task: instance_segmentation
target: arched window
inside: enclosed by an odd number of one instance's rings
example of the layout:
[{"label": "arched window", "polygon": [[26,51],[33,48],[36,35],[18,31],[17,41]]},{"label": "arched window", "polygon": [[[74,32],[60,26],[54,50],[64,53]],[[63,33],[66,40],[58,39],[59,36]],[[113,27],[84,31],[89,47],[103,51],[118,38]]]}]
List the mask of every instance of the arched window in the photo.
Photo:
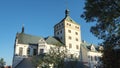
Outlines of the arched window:
[{"label": "arched window", "polygon": [[19,56],[22,56],[23,54],[23,48],[21,46],[19,49]]}]

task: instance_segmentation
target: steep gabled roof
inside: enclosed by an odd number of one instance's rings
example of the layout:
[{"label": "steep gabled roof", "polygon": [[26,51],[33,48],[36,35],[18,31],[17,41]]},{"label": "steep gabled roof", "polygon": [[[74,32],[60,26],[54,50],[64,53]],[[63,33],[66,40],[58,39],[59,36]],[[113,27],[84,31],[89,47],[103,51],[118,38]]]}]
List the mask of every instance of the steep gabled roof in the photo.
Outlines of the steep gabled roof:
[{"label": "steep gabled roof", "polygon": [[91,48],[91,46],[94,46],[96,52],[97,50],[98,52],[98,46],[91,44],[90,44],[86,42],[82,42],[81,45],[83,47],[88,51],[92,51]]},{"label": "steep gabled roof", "polygon": [[45,40],[47,44],[57,45],[59,46],[63,46],[65,45],[61,42],[60,41],[59,39],[55,37],[50,36],[45,39]]},{"label": "steep gabled roof", "polygon": [[35,36],[23,33],[17,33],[17,35],[18,43],[23,44],[38,44],[38,41],[41,39],[43,39],[43,37]]}]

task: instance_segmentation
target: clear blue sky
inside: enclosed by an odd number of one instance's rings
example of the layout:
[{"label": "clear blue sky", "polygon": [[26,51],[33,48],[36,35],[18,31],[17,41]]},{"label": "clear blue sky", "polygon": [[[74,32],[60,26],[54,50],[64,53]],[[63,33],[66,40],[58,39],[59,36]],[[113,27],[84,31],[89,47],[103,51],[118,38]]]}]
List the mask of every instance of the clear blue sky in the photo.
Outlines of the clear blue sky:
[{"label": "clear blue sky", "polygon": [[15,38],[17,32],[21,32],[21,28],[23,23],[25,27],[25,33],[34,35],[39,36],[47,37],[48,36],[53,36],[53,26],[57,23],[61,21],[65,16],[66,2],[67,1],[67,7],[70,11],[70,16],[77,22],[81,25],[81,28],[82,40],[85,40],[90,43],[97,44],[99,43],[99,40],[90,33],[90,30],[89,32],[91,26],[95,24],[93,23],[85,23],[85,20],[81,18],[80,17],[81,13],[82,15],[84,4],[84,0],[4,0],[0,0],[0,59],[2,56],[5,60],[7,64],[7,65],[11,65],[12,63],[13,54]]}]

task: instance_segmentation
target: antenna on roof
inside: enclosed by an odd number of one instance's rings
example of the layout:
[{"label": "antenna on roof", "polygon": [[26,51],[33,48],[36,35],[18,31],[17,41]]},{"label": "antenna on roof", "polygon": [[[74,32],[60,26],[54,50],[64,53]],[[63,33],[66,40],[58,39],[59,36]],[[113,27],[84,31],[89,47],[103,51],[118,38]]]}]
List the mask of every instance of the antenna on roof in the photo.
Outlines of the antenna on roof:
[{"label": "antenna on roof", "polygon": [[68,6],[68,2],[69,1],[65,0],[66,10],[65,11],[65,15],[66,17],[69,16],[69,11]]}]

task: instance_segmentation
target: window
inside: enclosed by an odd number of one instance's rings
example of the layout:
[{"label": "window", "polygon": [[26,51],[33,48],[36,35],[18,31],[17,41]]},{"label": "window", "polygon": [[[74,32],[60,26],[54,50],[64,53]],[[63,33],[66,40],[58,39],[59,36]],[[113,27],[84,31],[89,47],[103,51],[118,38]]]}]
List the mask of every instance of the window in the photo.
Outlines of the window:
[{"label": "window", "polygon": [[91,55],[91,61],[93,61],[93,57]]},{"label": "window", "polygon": [[71,26],[71,24],[68,25]]},{"label": "window", "polygon": [[61,25],[63,26],[63,22]]},{"label": "window", "polygon": [[59,35],[59,32],[57,32],[57,35]]},{"label": "window", "polygon": [[69,37],[70,41],[72,38],[70,35]]},{"label": "window", "polygon": [[72,44],[70,42],[69,47],[70,48],[72,48]]},{"label": "window", "polygon": [[78,32],[75,32],[76,35],[78,35]]},{"label": "window", "polygon": [[70,58],[73,58],[73,54],[72,55],[71,53]]},{"label": "window", "polygon": [[37,49],[33,49],[33,55],[37,55]]},{"label": "window", "polygon": [[62,33],[62,30],[59,32]]},{"label": "window", "polygon": [[78,38],[76,38],[76,41],[78,41]]},{"label": "window", "polygon": [[62,36],[60,39],[62,40]]},{"label": "window", "polygon": [[43,54],[44,53],[44,49],[40,49],[40,54]]},{"label": "window", "polygon": [[58,25],[57,28],[58,30]]},{"label": "window", "polygon": [[71,33],[71,30],[68,30],[69,33]]},{"label": "window", "polygon": [[29,57],[30,53],[30,48],[28,48],[27,50],[27,54]]},{"label": "window", "polygon": [[67,23],[68,26],[71,26],[71,24]]},{"label": "window", "polygon": [[76,45],[76,49],[79,49],[79,47],[80,46]]},{"label": "window", "polygon": [[69,25],[68,22],[67,25]]},{"label": "window", "polygon": [[59,24],[59,27],[61,27],[61,24]]},{"label": "window", "polygon": [[76,29],[79,29],[79,26],[75,26]]},{"label": "window", "polygon": [[95,61],[97,61],[97,56],[95,56]]},{"label": "window", "polygon": [[23,48],[21,46],[19,49],[19,55],[22,56],[23,54]]}]

